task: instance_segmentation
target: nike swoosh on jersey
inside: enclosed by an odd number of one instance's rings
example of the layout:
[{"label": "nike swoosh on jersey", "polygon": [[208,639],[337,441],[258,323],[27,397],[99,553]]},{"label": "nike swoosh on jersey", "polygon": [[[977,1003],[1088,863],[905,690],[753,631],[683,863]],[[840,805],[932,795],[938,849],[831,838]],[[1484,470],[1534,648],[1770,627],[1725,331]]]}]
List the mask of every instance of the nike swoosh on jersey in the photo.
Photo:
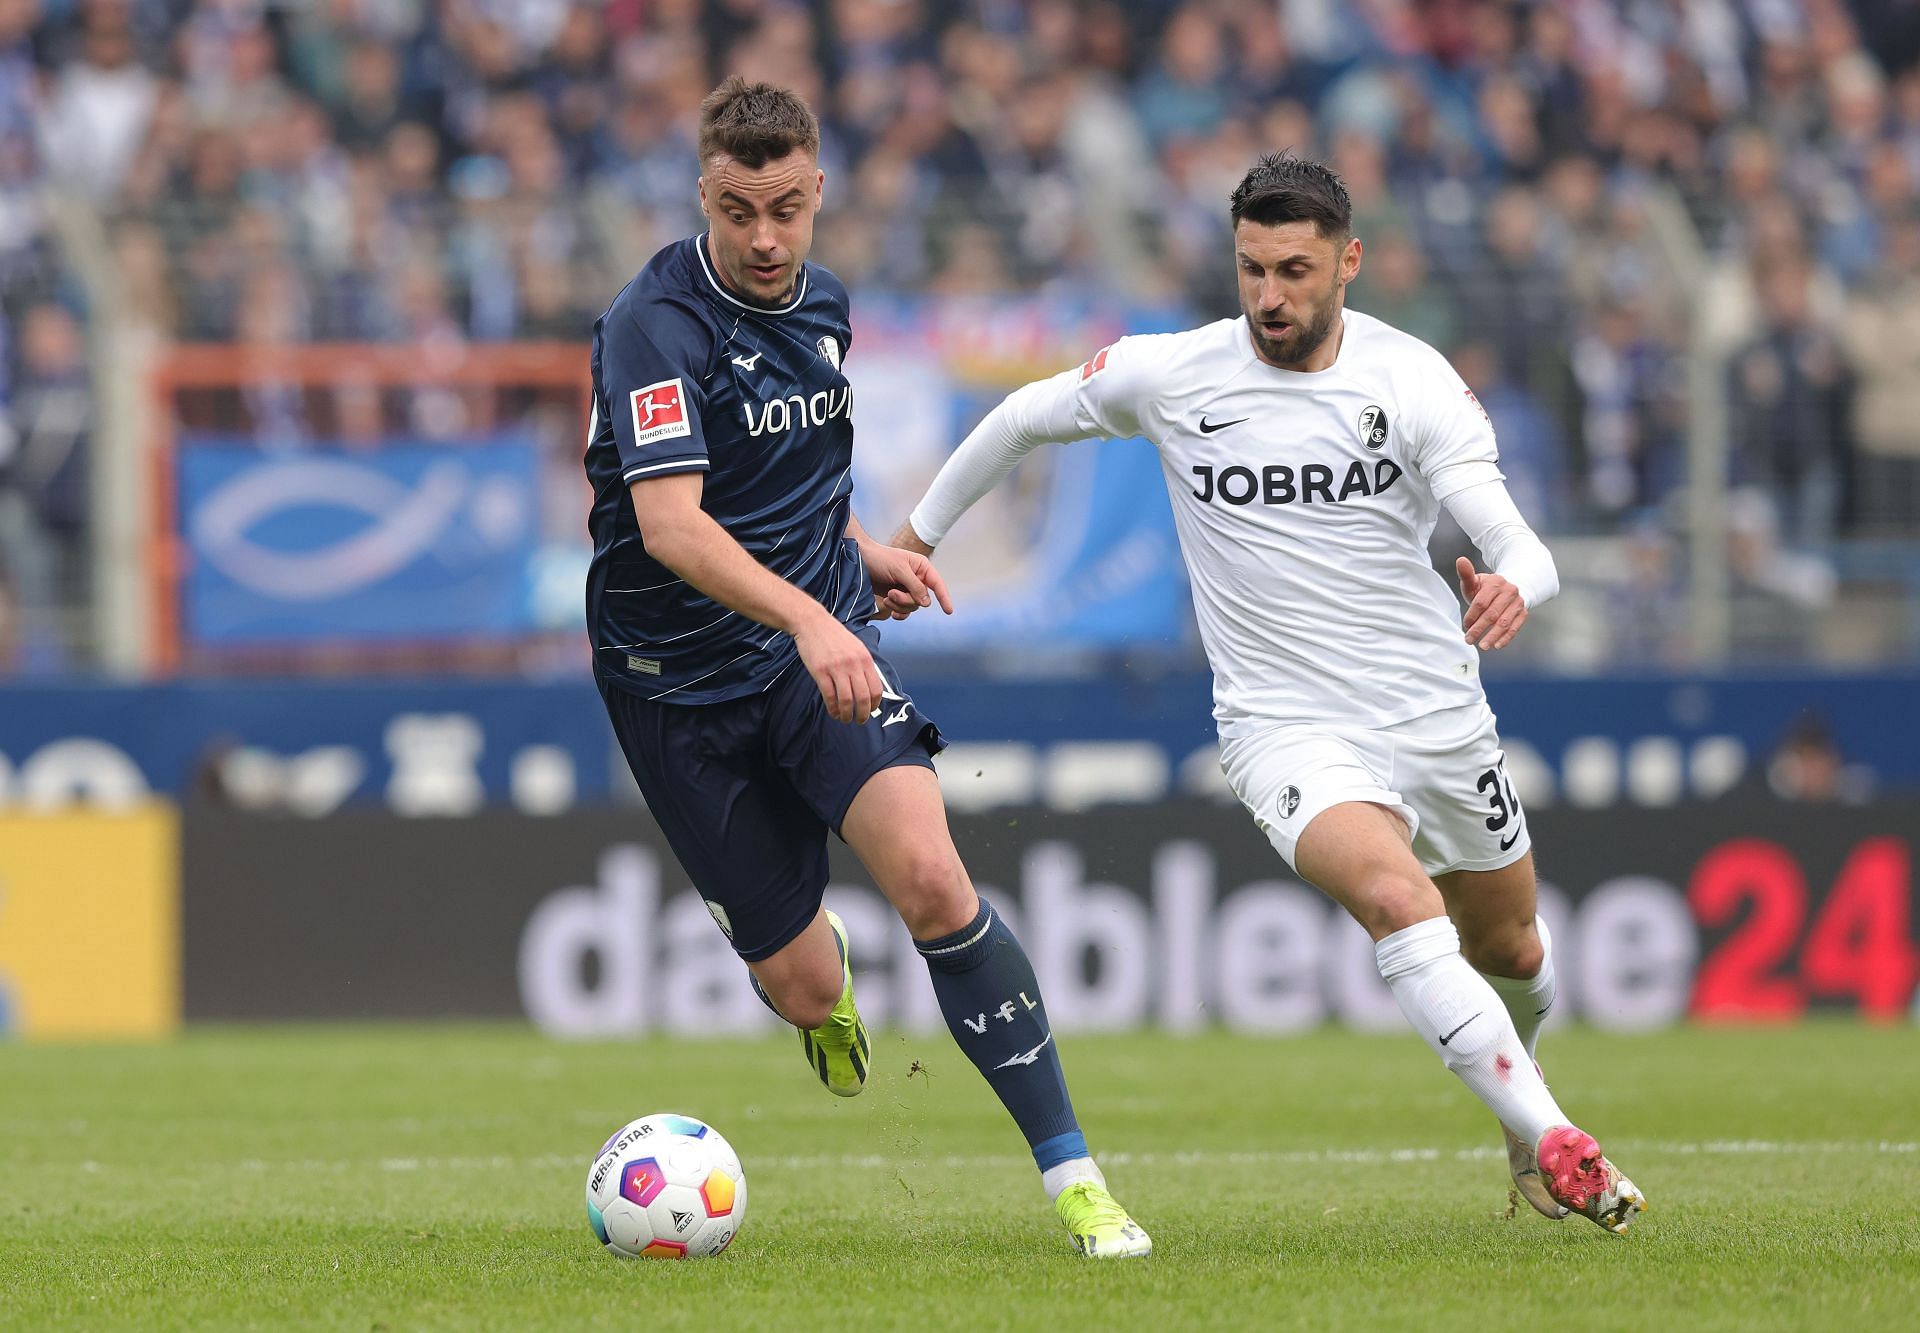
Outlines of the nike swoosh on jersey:
[{"label": "nike swoosh on jersey", "polygon": [[1203,416],[1199,424],[1199,430],[1204,434],[1211,434],[1226,428],[1243,423],[1251,418],[1242,418],[1228,421],[1210,422]]}]

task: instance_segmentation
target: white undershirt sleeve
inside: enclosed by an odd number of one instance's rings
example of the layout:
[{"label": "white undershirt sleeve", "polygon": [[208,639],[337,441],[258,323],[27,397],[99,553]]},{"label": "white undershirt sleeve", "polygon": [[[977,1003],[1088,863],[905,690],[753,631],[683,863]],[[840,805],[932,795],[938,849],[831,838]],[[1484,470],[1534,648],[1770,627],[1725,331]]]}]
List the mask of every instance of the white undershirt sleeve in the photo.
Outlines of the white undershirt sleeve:
[{"label": "white undershirt sleeve", "polygon": [[937,546],[964,512],[994,488],[1024,457],[1040,444],[1084,439],[1094,433],[1080,424],[1076,411],[1076,388],[1083,375],[1080,368],[1075,368],[1015,390],[980,422],[948,459],[909,518],[914,531],[928,546]]},{"label": "white undershirt sleeve", "polygon": [[1521,516],[1502,480],[1496,479],[1482,481],[1451,493],[1442,501],[1480,552],[1487,568],[1514,583],[1529,611],[1549,600],[1560,590],[1557,570],[1550,552]]}]

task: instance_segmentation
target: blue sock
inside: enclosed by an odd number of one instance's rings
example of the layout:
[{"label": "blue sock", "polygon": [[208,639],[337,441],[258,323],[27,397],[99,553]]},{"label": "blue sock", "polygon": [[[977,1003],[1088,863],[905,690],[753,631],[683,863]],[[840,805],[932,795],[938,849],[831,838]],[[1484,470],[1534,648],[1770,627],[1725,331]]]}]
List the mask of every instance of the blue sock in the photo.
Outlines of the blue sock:
[{"label": "blue sock", "polygon": [[983,898],[974,922],[951,935],[914,944],[928,964],[936,997],[955,1040],[984,1076],[1024,1134],[1042,1171],[1089,1154],[1074,1114],[1033,969],[1020,943]]}]

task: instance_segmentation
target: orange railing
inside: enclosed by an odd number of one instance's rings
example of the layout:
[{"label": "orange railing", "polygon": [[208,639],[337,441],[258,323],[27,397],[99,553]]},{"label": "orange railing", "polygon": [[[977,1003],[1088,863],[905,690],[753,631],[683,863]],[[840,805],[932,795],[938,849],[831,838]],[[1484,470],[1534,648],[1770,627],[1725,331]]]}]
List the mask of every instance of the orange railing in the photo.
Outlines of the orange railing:
[{"label": "orange railing", "polygon": [[583,444],[590,396],[588,351],[583,343],[532,343],[461,344],[449,348],[402,345],[324,344],[288,345],[179,345],[160,354],[150,379],[148,583],[152,606],[150,656],[153,671],[170,672],[179,668],[183,655],[180,584],[185,572],[185,553],[178,529],[175,457],[179,396],[182,392],[235,390],[268,383],[306,388],[346,386],[383,388],[430,387],[540,391],[571,396],[578,407],[580,436]]}]

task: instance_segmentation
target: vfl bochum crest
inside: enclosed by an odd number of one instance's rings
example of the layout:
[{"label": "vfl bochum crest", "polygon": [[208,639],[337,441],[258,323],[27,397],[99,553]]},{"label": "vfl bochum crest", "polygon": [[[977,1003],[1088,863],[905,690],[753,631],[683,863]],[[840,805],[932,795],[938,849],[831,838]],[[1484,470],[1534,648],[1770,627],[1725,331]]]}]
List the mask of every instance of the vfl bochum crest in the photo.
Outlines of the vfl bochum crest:
[{"label": "vfl bochum crest", "polygon": [[1373,450],[1381,449],[1387,441],[1389,430],[1389,421],[1383,409],[1377,405],[1369,405],[1360,413],[1359,426],[1362,441],[1367,448]]},{"label": "vfl bochum crest", "polygon": [[841,353],[836,339],[831,335],[824,335],[818,341],[817,345],[820,355],[832,365],[837,371],[841,365]]}]

